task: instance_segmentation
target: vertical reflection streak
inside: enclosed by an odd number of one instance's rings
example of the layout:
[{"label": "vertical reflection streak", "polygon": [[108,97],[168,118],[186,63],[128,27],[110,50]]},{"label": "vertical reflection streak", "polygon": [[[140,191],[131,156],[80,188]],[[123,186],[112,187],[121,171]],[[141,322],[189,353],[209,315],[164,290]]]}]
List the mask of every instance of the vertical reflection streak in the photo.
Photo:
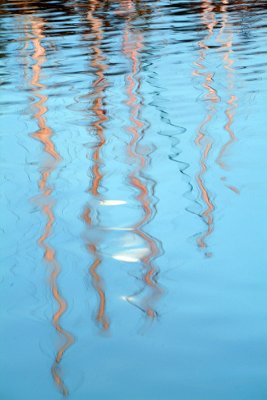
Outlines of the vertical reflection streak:
[{"label": "vertical reflection streak", "polygon": [[213,213],[214,209],[214,205],[211,200],[209,191],[206,186],[204,178],[207,171],[207,163],[212,146],[212,141],[208,134],[207,136],[205,133],[216,112],[216,103],[220,102],[216,90],[212,87],[213,77],[214,73],[202,71],[206,69],[205,64],[206,59],[209,48],[207,42],[214,36],[214,28],[217,23],[215,17],[211,3],[207,1],[208,2],[202,2],[203,13],[202,22],[208,31],[208,33],[204,39],[198,43],[200,49],[199,52],[199,56],[195,64],[197,68],[193,72],[193,76],[200,77],[204,77],[204,82],[201,84],[205,91],[205,95],[204,97],[208,105],[206,115],[199,127],[197,132],[197,136],[194,143],[199,147],[201,153],[200,162],[200,170],[196,177],[196,181],[202,197],[205,207],[204,211],[200,215],[208,227],[197,239],[197,244],[200,249],[203,249],[207,247],[206,241],[213,231],[214,227]]},{"label": "vertical reflection streak", "polygon": [[[227,83],[227,88],[229,95],[227,102],[227,106],[225,111],[226,119],[226,123],[224,128],[227,133],[229,138],[226,142],[222,147],[216,160],[218,164],[221,168],[225,170],[226,168],[225,162],[223,160],[224,156],[227,151],[231,146],[237,139],[232,129],[232,125],[234,121],[234,113],[237,106],[237,97],[233,94],[234,88],[234,71],[233,67],[234,61],[231,57],[232,52],[233,34],[232,32],[228,34],[224,42],[221,38],[227,29],[228,23],[228,9],[227,11],[228,0],[222,0],[223,5],[222,8],[222,26],[220,31],[219,40],[222,45],[226,50],[223,56],[223,65],[225,69],[226,73]],[[227,186],[232,190],[237,193],[239,193],[238,189],[233,186]],[[224,177],[221,179],[225,179]]]},{"label": "vertical reflection streak", "polygon": [[[97,135],[98,141],[92,156],[93,163],[92,170],[92,182],[89,190],[94,198],[98,198],[100,195],[99,190],[103,177],[101,170],[101,166],[103,163],[101,159],[101,151],[106,142],[103,125],[108,120],[104,110],[104,92],[107,86],[104,72],[108,66],[104,62],[105,58],[100,47],[103,40],[103,29],[101,19],[94,15],[97,7],[97,1],[92,1],[87,15],[87,19],[91,26],[92,31],[94,35],[94,43],[91,48],[93,53],[91,65],[95,70],[96,78],[93,83],[93,91],[92,95],[94,99],[92,109],[94,115],[96,119],[91,125],[94,129]],[[106,315],[106,297],[103,280],[98,271],[101,264],[102,260],[98,250],[96,240],[91,241],[85,245],[87,249],[94,259],[89,269],[93,286],[98,294],[99,303],[96,320],[105,332],[109,329],[110,324]],[[91,208],[87,206],[82,216],[85,223],[90,230],[94,230],[94,224],[91,217]]]},{"label": "vertical reflection streak", "polygon": [[[144,175],[143,171],[147,164],[147,160],[143,155],[138,152],[136,148],[138,141],[142,138],[144,129],[144,124],[140,119],[141,105],[141,100],[138,91],[140,88],[140,81],[137,77],[137,73],[139,72],[141,67],[139,59],[139,54],[143,47],[143,35],[140,33],[135,35],[131,31],[129,21],[127,21],[123,37],[123,52],[130,62],[131,66],[131,71],[126,78],[126,87],[127,99],[126,103],[129,109],[130,115],[130,124],[127,129],[131,136],[127,149],[129,160],[137,166],[129,175],[129,180],[133,188],[140,193],[135,197],[143,209],[144,217],[133,226],[133,232],[141,238],[145,242],[148,249],[148,254],[141,259],[145,272],[143,277],[144,285],[152,292],[143,302],[142,306],[138,308],[145,312],[148,317],[154,318],[157,314],[154,308],[154,304],[161,295],[162,291],[156,280],[157,270],[152,261],[159,255],[159,248],[154,238],[143,231],[143,227],[152,219],[152,211],[149,198],[149,191],[147,185],[148,180]],[[129,12],[132,7],[132,2],[130,1],[126,5]],[[129,296],[128,301],[133,304],[130,299],[136,296]]]},{"label": "vertical reflection streak", "polygon": [[44,37],[43,31],[44,25],[43,18],[31,17],[31,25],[33,36],[32,42],[34,51],[32,58],[34,62],[32,69],[32,77],[31,84],[34,89],[34,95],[38,100],[33,104],[36,111],[34,115],[39,129],[32,136],[43,144],[44,151],[49,158],[43,163],[39,186],[40,194],[37,199],[40,203],[42,211],[47,221],[43,232],[38,241],[39,246],[44,250],[44,259],[52,268],[49,280],[52,294],[54,299],[58,306],[57,310],[54,314],[52,320],[54,326],[57,332],[64,338],[64,342],[57,352],[51,371],[54,380],[59,389],[64,395],[68,395],[68,390],[64,383],[59,370],[60,363],[64,354],[74,341],[74,337],[61,326],[61,319],[67,308],[67,304],[60,292],[58,284],[58,278],[62,269],[56,259],[56,251],[47,241],[51,235],[55,220],[55,216],[53,210],[53,201],[51,197],[53,190],[48,184],[49,179],[61,158],[55,147],[52,138],[53,132],[47,125],[45,115],[48,111],[46,104],[48,97],[42,93],[47,87],[40,82],[42,66],[45,61],[46,54],[41,42]]}]

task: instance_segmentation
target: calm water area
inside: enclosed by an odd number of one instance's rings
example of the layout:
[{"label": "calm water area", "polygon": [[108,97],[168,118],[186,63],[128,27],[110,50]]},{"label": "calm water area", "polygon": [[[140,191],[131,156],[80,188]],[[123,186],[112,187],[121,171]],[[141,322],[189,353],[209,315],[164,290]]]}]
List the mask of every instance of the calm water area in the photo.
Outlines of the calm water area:
[{"label": "calm water area", "polygon": [[97,0],[44,1],[0,0],[0,145],[1,171],[0,368],[0,400],[121,400],[267,400],[267,58],[267,1],[261,1]]}]

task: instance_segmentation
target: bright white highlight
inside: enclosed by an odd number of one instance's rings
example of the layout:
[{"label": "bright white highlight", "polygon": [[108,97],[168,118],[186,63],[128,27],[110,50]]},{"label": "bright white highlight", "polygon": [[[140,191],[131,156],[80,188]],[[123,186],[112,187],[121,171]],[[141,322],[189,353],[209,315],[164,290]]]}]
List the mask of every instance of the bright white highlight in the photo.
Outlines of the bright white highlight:
[{"label": "bright white highlight", "polygon": [[127,204],[127,202],[123,200],[102,200],[101,202],[100,200],[100,205],[105,206],[115,206]]}]

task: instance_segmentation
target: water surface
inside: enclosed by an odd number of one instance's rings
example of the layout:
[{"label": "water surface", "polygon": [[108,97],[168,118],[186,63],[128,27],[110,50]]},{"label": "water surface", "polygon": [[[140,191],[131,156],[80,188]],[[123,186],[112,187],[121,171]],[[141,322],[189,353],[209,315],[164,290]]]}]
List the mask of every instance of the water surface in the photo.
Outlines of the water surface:
[{"label": "water surface", "polygon": [[1,331],[0,396],[2,400],[56,400],[66,396],[74,400],[153,400],[265,400],[267,395],[267,306],[266,285],[267,163],[266,159],[267,3],[263,1],[132,1],[9,1],[0,1],[1,163]]}]

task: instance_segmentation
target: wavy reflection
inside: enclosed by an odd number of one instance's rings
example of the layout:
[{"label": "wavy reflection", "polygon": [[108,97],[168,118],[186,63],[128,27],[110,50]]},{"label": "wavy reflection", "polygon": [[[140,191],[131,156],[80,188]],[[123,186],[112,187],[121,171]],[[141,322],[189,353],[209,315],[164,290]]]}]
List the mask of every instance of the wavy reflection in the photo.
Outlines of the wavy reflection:
[{"label": "wavy reflection", "polygon": [[[154,259],[160,254],[160,247],[156,240],[150,235],[144,232],[143,228],[153,217],[153,211],[150,203],[150,199],[153,195],[155,182],[151,180],[152,184],[152,189],[149,193],[148,185],[149,181],[143,173],[148,162],[148,155],[145,156],[138,151],[137,146],[144,133],[145,125],[140,116],[142,104],[142,100],[139,92],[141,84],[138,74],[141,68],[140,54],[143,47],[143,34],[140,32],[134,32],[131,26],[129,17],[126,22],[123,37],[123,52],[130,62],[131,69],[130,73],[126,76],[126,82],[127,104],[130,114],[130,124],[127,129],[131,137],[127,150],[130,162],[137,166],[129,175],[129,182],[138,194],[136,198],[143,210],[144,216],[132,227],[133,231],[145,244],[146,251],[141,252],[139,257],[145,271],[143,276],[144,288],[130,296],[126,297],[126,300],[140,309],[150,318],[154,318],[157,314],[155,307],[156,302],[162,294],[162,290],[157,281],[158,270],[154,264]],[[134,6],[132,1],[128,1],[123,4],[125,15],[130,15],[134,10]],[[141,303],[137,305],[134,300],[145,289],[149,289],[149,295],[146,296]]]},{"label": "wavy reflection", "polygon": [[23,17],[22,27],[23,35],[23,39],[24,43],[22,48],[20,51],[21,58],[23,66],[23,78],[26,84],[27,83],[29,82],[29,63],[27,50],[28,50],[30,42],[30,25],[28,16],[17,16],[17,29],[19,30],[21,26],[21,20]]},{"label": "wavy reflection", "polygon": [[[228,0],[222,0],[222,25],[218,39],[222,45],[225,49],[223,57],[223,65],[226,72],[226,76],[227,90],[229,94],[229,97],[227,101],[227,106],[225,111],[226,119],[226,123],[224,128],[227,133],[229,138],[222,147],[216,160],[220,167],[225,170],[227,168],[225,163],[223,159],[228,150],[237,139],[232,129],[232,125],[234,121],[234,114],[237,107],[237,98],[234,92],[234,71],[233,67],[234,61],[231,56],[233,52],[232,48],[233,44],[233,34],[231,30],[227,35],[224,41],[223,36],[229,28],[228,19]],[[238,194],[239,190],[235,186],[227,185],[228,188]],[[227,178],[222,177],[223,181]]]},{"label": "wavy reflection", "polygon": [[52,129],[47,126],[45,115],[48,110],[46,103],[49,97],[42,92],[47,88],[41,81],[42,67],[45,61],[46,55],[45,49],[42,45],[42,39],[45,37],[43,33],[44,27],[44,22],[42,18],[34,17],[30,17],[30,23],[33,36],[32,41],[34,52],[32,56],[33,63],[31,84],[33,88],[34,95],[38,100],[33,104],[36,111],[34,115],[39,129],[32,136],[40,142],[41,142],[44,148],[44,152],[47,157],[42,166],[41,177],[39,181],[39,186],[40,194],[36,200],[40,206],[47,221],[43,232],[38,241],[39,246],[43,249],[45,261],[51,266],[51,273],[49,279],[52,294],[54,299],[58,306],[57,310],[54,314],[52,320],[54,326],[57,331],[65,340],[58,350],[53,364],[51,370],[53,378],[60,391],[65,395],[68,395],[68,390],[62,378],[62,374],[60,370],[60,364],[64,354],[74,341],[74,337],[61,326],[61,319],[67,308],[67,304],[59,289],[58,280],[61,271],[61,267],[56,258],[56,250],[47,242],[51,235],[55,221],[55,215],[53,211],[54,202],[52,198],[53,188],[48,182],[51,175],[56,168],[60,160],[60,156],[56,149],[52,139],[53,134]]},{"label": "wavy reflection", "polygon": [[[201,3],[201,5],[203,12],[201,19],[203,24],[209,33],[198,44],[200,49],[199,52],[199,56],[195,64],[197,68],[193,71],[193,75],[197,77],[203,77],[205,81],[201,84],[205,91],[204,98],[207,104],[207,109],[206,114],[198,129],[195,144],[199,147],[201,154],[199,162],[200,164],[200,171],[196,176],[196,180],[205,208],[201,214],[201,216],[207,226],[206,230],[197,238],[197,244],[200,249],[205,249],[207,246],[206,240],[211,234],[214,228],[214,224],[213,215],[214,207],[209,190],[205,183],[205,175],[207,171],[207,165],[210,152],[212,148],[212,139],[207,133],[208,127],[212,120],[216,111],[216,104],[220,101],[216,90],[212,86],[214,73],[207,71],[205,64],[209,48],[208,41],[212,39],[214,35],[214,28],[217,23],[211,2],[207,1]],[[210,255],[210,253],[206,253],[206,255]]]},{"label": "wavy reflection", "polygon": [[[93,152],[92,157],[93,165],[91,170],[92,176],[92,182],[89,190],[94,198],[100,198],[100,189],[103,176],[101,169],[103,162],[101,158],[101,151],[106,142],[103,125],[108,119],[105,114],[104,105],[104,92],[107,84],[104,72],[107,66],[104,62],[105,58],[101,49],[101,44],[103,40],[103,21],[94,14],[98,5],[98,1],[91,1],[87,14],[87,19],[91,27],[91,31],[94,36],[93,42],[91,47],[92,53],[92,58],[91,65],[95,71],[96,78],[93,83],[93,89],[91,94],[93,98],[93,104],[91,109],[96,119],[91,125],[94,129],[98,141]],[[106,296],[104,288],[104,283],[102,278],[98,271],[102,263],[102,259],[99,250],[99,244],[94,238],[92,233],[90,241],[86,243],[86,248],[93,257],[93,262],[89,269],[93,286],[97,292],[99,302],[98,309],[96,316],[96,320],[105,332],[109,329],[110,323],[106,315]],[[94,223],[91,216],[91,208],[87,205],[82,216],[86,225],[89,230],[94,231],[97,225],[97,217]]]}]

